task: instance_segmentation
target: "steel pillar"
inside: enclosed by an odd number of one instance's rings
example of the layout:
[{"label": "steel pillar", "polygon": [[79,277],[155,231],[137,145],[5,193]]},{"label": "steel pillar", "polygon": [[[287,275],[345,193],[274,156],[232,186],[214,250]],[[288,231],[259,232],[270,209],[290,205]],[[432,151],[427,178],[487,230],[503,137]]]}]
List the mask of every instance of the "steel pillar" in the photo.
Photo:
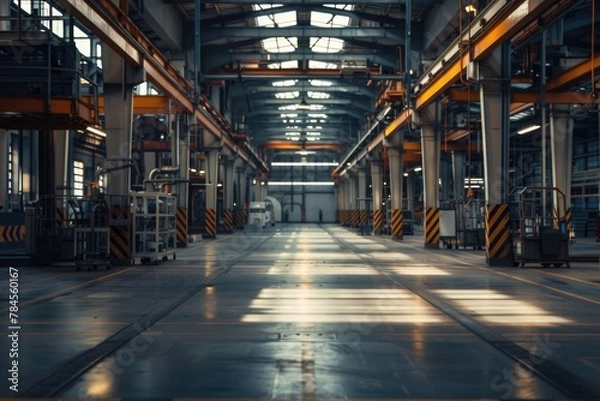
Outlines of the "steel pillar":
[{"label": "steel pillar", "polygon": [[403,240],[403,217],[402,213],[403,189],[403,151],[404,131],[401,130],[385,141],[384,145],[388,147],[389,153],[390,186],[391,202],[391,214],[392,218],[391,225],[391,233],[392,239],[399,240]]},{"label": "steel pillar", "polygon": [[407,173],[406,182],[407,206],[407,210],[411,212],[414,212],[414,207],[415,185],[415,176],[413,171],[408,171]]},{"label": "steel pillar", "polygon": [[217,202],[219,159],[219,150],[215,148],[212,148],[207,151],[206,156],[206,205],[205,228],[204,238],[216,238],[216,224]]},{"label": "steel pillar", "polygon": [[424,222],[425,248],[439,248],[439,193],[440,149],[440,134],[437,127],[439,119],[436,103],[429,105],[420,112],[421,130],[422,168],[424,195],[424,202],[425,218]]},{"label": "steel pillar", "polygon": [[72,194],[71,185],[69,181],[69,174],[72,170],[73,165],[72,160],[70,137],[70,131],[59,130],[61,131],[54,131],[53,142],[53,151],[55,160],[54,167],[54,172],[55,194],[60,195],[68,195]]},{"label": "steel pillar", "polygon": [[357,190],[358,180],[353,177],[349,177],[348,184],[348,197],[349,207],[351,218],[351,226],[355,226],[357,222],[357,218],[356,216],[358,212],[359,208],[356,200],[357,196]]},{"label": "steel pillar", "polygon": [[367,195],[367,168],[364,164],[358,168],[358,195],[357,210],[359,211],[358,224],[363,225],[367,224],[367,215],[366,215],[368,203],[366,199]]},{"label": "steel pillar", "polygon": [[512,266],[512,259],[509,227],[509,217],[507,211],[509,190],[508,185],[508,159],[510,92],[509,80],[510,74],[510,46],[506,44],[492,52],[490,56],[480,64],[479,69],[480,96],[483,138],[484,176],[486,210],[486,263],[491,266]]},{"label": "steel pillar", "polygon": [[383,227],[382,212],[382,195],[383,179],[382,175],[383,171],[383,167],[382,160],[378,157],[371,161],[372,204],[373,220],[373,232],[379,235]]},{"label": "steel pillar", "polygon": [[[0,0],[0,18],[10,18],[11,15],[10,10],[10,6],[12,2],[8,0]],[[0,20],[0,31],[9,31],[10,29],[10,21],[8,20]]]},{"label": "steel pillar", "polygon": [[224,171],[223,180],[223,193],[224,199],[223,212],[224,230],[227,232],[232,232],[234,227],[233,213],[234,203],[234,165],[235,161],[230,154],[222,163]]},{"label": "steel pillar", "polygon": [[465,199],[464,181],[465,183],[465,164],[466,160],[464,152],[453,151],[451,155],[452,161],[452,175],[453,187],[454,199],[459,202]]},{"label": "steel pillar", "polygon": [[[570,114],[570,105],[552,105],[550,117],[551,152],[552,162],[552,186],[557,188],[565,194],[567,210],[570,208],[571,188],[572,155],[573,143],[573,132],[574,126],[573,119]],[[556,199],[554,204],[556,205]]]},{"label": "steel pillar", "polygon": [[236,173],[237,197],[236,222],[237,229],[243,229],[246,224],[246,214],[247,200],[246,196],[247,186],[246,165],[241,165],[243,166],[235,168]]},{"label": "steel pillar", "polygon": [[8,168],[10,137],[9,131],[0,129],[0,212],[8,212],[9,210],[8,205],[9,207],[8,196]]},{"label": "steel pillar", "polygon": [[[174,116],[176,123],[175,131],[174,135],[176,136],[175,140],[179,142],[179,151],[178,164],[179,166],[178,177],[181,181],[176,184],[177,202],[177,210],[176,214],[177,220],[177,242],[179,247],[187,247],[188,243],[188,222],[189,198],[190,146],[190,140],[188,128],[191,124],[192,116]],[[174,152],[177,150],[173,149],[170,151]],[[184,123],[184,118],[188,120]]]}]

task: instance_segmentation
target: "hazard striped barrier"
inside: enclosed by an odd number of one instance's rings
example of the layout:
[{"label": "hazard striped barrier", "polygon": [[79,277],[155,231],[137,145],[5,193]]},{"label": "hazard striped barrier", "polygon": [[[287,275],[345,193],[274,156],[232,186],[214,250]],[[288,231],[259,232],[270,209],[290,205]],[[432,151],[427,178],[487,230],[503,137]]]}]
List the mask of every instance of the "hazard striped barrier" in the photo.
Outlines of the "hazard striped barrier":
[{"label": "hazard striped barrier", "polygon": [[26,225],[11,225],[9,226],[0,226],[0,243],[20,242],[25,240],[26,229]]},{"label": "hazard striped barrier", "polygon": [[130,226],[129,221],[130,209],[128,205],[112,205],[111,208],[110,241],[109,250],[111,257],[127,264],[129,263],[130,255]]},{"label": "hazard striped barrier", "polygon": [[176,225],[177,247],[186,247],[188,243],[188,215],[187,208],[183,207],[178,207],[176,211]]},{"label": "hazard striped barrier", "polygon": [[397,239],[403,239],[403,214],[401,209],[392,209],[391,218],[391,232],[392,238]]},{"label": "hazard striped barrier", "polygon": [[427,208],[425,214],[425,225],[424,229],[425,239],[425,245],[434,247],[439,246],[440,236],[439,208],[434,207],[432,208]]},{"label": "hazard striped barrier", "polygon": [[242,229],[245,227],[246,221],[246,215],[244,210],[242,209],[238,209],[237,212],[237,227],[238,229]]},{"label": "hazard striped barrier", "polygon": [[204,237],[207,238],[216,238],[217,221],[216,220],[216,210],[214,209],[206,209],[205,218],[205,232]]},{"label": "hazard striped barrier", "polygon": [[355,210],[353,211],[352,212],[352,226],[354,227],[358,227],[360,220],[360,210]]},{"label": "hazard striped barrier", "polygon": [[368,223],[368,210],[360,210],[359,217],[359,225],[367,225]]},{"label": "hazard striped barrier", "polygon": [[225,209],[227,210],[224,210],[223,220],[224,224],[224,230],[227,232],[232,232],[234,227],[233,215],[233,211],[229,209]]},{"label": "hazard striped barrier", "polygon": [[380,234],[383,228],[383,212],[380,210],[375,210],[373,216],[373,230],[375,234]]},{"label": "hazard striped barrier", "polygon": [[486,205],[485,222],[486,255],[489,262],[496,260],[501,260],[511,258],[511,246],[509,228],[509,211],[508,204]]}]

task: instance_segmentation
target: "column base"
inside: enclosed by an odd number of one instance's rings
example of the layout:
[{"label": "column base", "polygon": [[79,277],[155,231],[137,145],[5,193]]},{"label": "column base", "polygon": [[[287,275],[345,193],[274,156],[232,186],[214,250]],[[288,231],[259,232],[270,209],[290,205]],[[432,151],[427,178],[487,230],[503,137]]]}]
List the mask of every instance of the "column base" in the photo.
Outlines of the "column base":
[{"label": "column base", "polygon": [[392,240],[398,241],[402,241],[404,239],[403,236],[404,235],[393,235],[392,238]]},{"label": "column base", "polygon": [[203,239],[216,239],[216,235],[204,234],[202,236]]},{"label": "column base", "polygon": [[424,246],[425,249],[438,249],[440,248],[439,243],[425,243]]}]

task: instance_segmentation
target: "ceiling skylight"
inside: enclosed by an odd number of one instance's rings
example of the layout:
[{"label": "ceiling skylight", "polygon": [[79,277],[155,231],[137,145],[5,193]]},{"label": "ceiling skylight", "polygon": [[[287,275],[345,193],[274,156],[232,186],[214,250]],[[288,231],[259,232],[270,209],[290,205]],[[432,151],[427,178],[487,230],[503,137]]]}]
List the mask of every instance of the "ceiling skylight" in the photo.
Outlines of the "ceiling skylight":
[{"label": "ceiling skylight", "polygon": [[318,53],[338,53],[342,51],[344,46],[344,41],[340,39],[328,37],[310,37],[310,47],[313,52]]},{"label": "ceiling skylight", "polygon": [[339,67],[337,64],[324,62],[321,61],[309,60],[308,67],[310,69],[338,69]]},{"label": "ceiling skylight", "polygon": [[[270,69],[294,69],[298,67],[298,61],[296,60],[290,60],[285,62],[277,63],[272,63],[268,65],[269,70]],[[296,39],[297,41],[297,38],[293,38]]]},{"label": "ceiling skylight", "polygon": [[[299,97],[299,92],[297,91],[291,91],[289,92],[280,92],[275,94],[275,97],[278,99],[293,99]],[[309,95],[310,97],[310,93],[309,91]]]},{"label": "ceiling skylight", "polygon": [[262,40],[263,47],[267,52],[272,53],[285,53],[294,52],[298,46],[298,41],[297,37],[273,37]]},{"label": "ceiling skylight", "polygon": [[297,25],[296,11],[290,11],[260,16],[256,17],[256,25],[262,27],[266,27],[270,28],[277,27],[279,28],[293,26]]},{"label": "ceiling skylight", "polygon": [[276,81],[272,83],[272,86],[277,87],[288,87],[293,86],[296,84],[296,80],[292,79],[287,79],[289,80]]},{"label": "ceiling skylight", "polygon": [[328,87],[332,86],[333,82],[332,81],[328,81],[316,79],[313,79],[309,81],[312,86],[324,87]]},{"label": "ceiling skylight", "polygon": [[310,19],[311,25],[319,27],[345,27],[349,25],[350,19],[349,17],[340,15],[335,15],[331,13],[327,13],[312,11]]},{"label": "ceiling skylight", "polygon": [[328,99],[330,98],[330,94],[328,93],[322,92],[308,91],[307,94],[309,98],[318,99]]}]

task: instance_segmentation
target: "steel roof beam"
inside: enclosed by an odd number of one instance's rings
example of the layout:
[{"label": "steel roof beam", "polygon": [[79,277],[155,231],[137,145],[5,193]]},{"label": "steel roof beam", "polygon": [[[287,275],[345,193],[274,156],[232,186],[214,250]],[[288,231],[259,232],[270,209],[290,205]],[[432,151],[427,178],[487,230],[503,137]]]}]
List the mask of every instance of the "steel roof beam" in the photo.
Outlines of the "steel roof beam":
[{"label": "steel roof beam", "polygon": [[[375,50],[354,51],[341,54],[315,53],[307,49],[301,48],[289,53],[278,53],[270,54],[263,52],[236,53],[235,51],[227,52],[224,46],[215,45],[205,46],[205,51],[210,55],[203,64],[203,68],[208,71],[224,65],[236,62],[261,62],[268,57],[270,63],[307,59],[318,61],[336,63],[340,61],[351,62],[363,62],[366,58],[374,64],[383,66],[389,68],[395,68],[397,63],[395,55],[389,52],[379,52]],[[227,45],[226,47],[234,49],[239,47],[234,42]]]},{"label": "steel roof beam", "polygon": [[[109,0],[99,0],[92,2],[88,0],[57,0],[65,10],[124,58],[126,62],[134,66],[143,68],[148,79],[183,108],[186,112],[194,114],[197,121],[205,130],[215,137],[223,140],[225,146],[231,149],[237,149],[239,156],[255,168],[259,167],[264,170],[268,171],[267,165],[248,149],[240,150],[236,144],[222,126],[224,119],[218,123],[215,119],[216,113],[208,101],[201,108],[196,109],[191,99],[193,89],[191,85],[160,52],[116,4]],[[213,110],[212,114],[207,110]]]},{"label": "steel roof beam", "polygon": [[392,29],[380,28],[362,28],[352,27],[330,28],[307,26],[292,26],[281,28],[257,27],[239,27],[205,28],[202,32],[201,36],[203,45],[219,40],[230,38],[257,38],[264,39],[274,37],[333,37],[343,39],[362,38],[387,39],[400,44],[404,44],[404,38]]}]

